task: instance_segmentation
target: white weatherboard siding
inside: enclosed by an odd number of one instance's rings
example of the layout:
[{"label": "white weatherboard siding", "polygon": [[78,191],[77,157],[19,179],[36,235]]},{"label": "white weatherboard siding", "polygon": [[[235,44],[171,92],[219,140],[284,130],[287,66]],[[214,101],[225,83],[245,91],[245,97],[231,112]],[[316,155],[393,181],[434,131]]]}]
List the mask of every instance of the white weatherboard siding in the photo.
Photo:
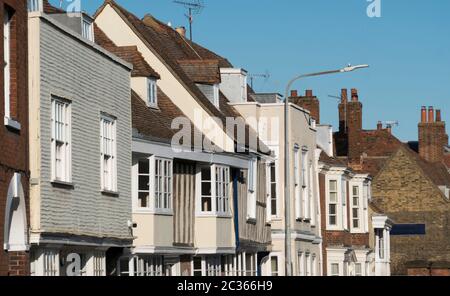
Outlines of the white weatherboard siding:
[{"label": "white weatherboard siding", "polygon": [[[30,57],[39,57],[40,63],[30,63],[30,110],[31,124],[36,126],[30,134],[30,151],[41,151],[39,155],[31,155],[31,168],[32,176],[31,199],[32,233],[42,232],[49,233],[65,233],[102,238],[130,239],[127,221],[131,219],[131,120],[130,93],[130,65],[107,53],[97,46],[56,24],[47,16],[36,14],[30,14],[29,21],[30,30],[39,35],[30,36],[34,46],[30,48]],[[72,177],[73,189],[54,187],[51,182],[51,100],[52,94],[71,101],[72,167]],[[109,196],[101,194],[100,161],[100,121],[101,111],[117,118],[117,187],[119,196]]]}]

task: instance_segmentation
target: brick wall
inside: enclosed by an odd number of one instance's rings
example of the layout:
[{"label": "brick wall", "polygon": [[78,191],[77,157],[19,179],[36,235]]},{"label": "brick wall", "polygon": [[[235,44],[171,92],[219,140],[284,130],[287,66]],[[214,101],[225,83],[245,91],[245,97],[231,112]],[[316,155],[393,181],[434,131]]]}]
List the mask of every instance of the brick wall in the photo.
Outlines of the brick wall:
[{"label": "brick wall", "polygon": [[374,202],[397,224],[425,224],[426,235],[391,236],[391,269],[393,275],[404,275],[408,273],[406,266],[408,262],[417,260],[432,261],[450,261],[450,243],[449,239],[450,219],[450,204],[432,182],[425,175],[414,159],[405,148],[401,148],[386,164],[384,169],[374,179],[372,185]]},{"label": "brick wall", "polygon": [[[29,174],[28,169],[28,115],[27,60],[27,20],[26,1],[20,0],[0,0],[0,11],[2,20],[6,5],[13,14],[11,28],[11,63],[10,96],[11,106],[10,111],[12,118],[21,124],[21,130],[17,131],[7,128],[3,123],[3,119],[5,114],[4,103],[4,81],[3,66],[0,72],[0,142],[0,242],[1,249],[0,254],[0,275],[24,275],[29,273],[28,255],[24,253],[8,253],[3,250],[4,236],[3,238],[6,197],[9,184],[15,172],[22,173],[22,183],[25,193],[25,197],[28,213],[28,178]],[[3,60],[3,41],[0,46],[0,50],[1,60]],[[2,35],[0,40],[4,40]],[[0,33],[3,35],[3,29]]]},{"label": "brick wall", "polygon": [[306,96],[298,96],[298,95],[297,91],[292,91],[291,93],[290,102],[291,102],[309,111],[310,111],[311,116],[315,119],[317,124],[320,124],[320,103],[317,97],[313,95],[313,94],[312,90],[306,90],[305,95]]}]

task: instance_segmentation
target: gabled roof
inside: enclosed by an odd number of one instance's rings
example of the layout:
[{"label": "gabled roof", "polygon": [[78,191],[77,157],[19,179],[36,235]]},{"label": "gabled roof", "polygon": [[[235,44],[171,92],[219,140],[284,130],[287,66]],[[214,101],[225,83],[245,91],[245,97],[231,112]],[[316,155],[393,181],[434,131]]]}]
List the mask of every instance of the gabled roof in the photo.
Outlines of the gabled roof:
[{"label": "gabled roof", "polygon": [[322,150],[319,159],[319,161],[327,165],[334,167],[346,167],[346,164],[342,161],[334,157],[330,157],[326,152],[323,151]]},{"label": "gabled roof", "polygon": [[142,55],[138,50],[136,46],[123,46],[119,47],[114,44],[98,26],[94,23],[94,28],[95,42],[110,52],[114,54],[133,65],[133,69],[131,73],[132,77],[151,77],[155,78],[160,79],[160,75],[146,62]]},{"label": "gabled roof", "polygon": [[[225,97],[221,96],[220,108],[216,108],[212,102],[202,93],[195,83],[196,77],[192,71],[181,66],[180,61],[193,60],[203,61],[208,60],[217,60],[219,65],[225,67],[230,67],[231,65],[227,60],[196,44],[189,41],[173,29],[150,15],[146,15],[142,21],[112,0],[105,0],[104,4],[100,7],[96,14],[97,15],[109,4],[142,40],[149,45],[151,50],[154,50],[155,54],[160,56],[161,59],[178,79],[184,85],[186,89],[192,93],[193,97],[202,108],[212,116],[221,120],[224,127],[224,132],[236,141],[236,134],[230,134],[225,130],[226,117],[237,117],[241,115],[232,106],[227,106],[229,102]],[[246,147],[262,152],[269,151],[263,143],[258,139],[259,147],[249,147],[250,141],[245,142]],[[264,150],[259,148],[264,146]],[[246,129],[250,129],[247,125]]]}]

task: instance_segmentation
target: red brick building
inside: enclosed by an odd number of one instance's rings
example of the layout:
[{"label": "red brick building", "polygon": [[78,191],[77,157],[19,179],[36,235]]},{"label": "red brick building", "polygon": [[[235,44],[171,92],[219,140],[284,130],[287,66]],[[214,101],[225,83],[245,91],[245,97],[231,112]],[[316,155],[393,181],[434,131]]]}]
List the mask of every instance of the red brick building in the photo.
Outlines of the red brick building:
[{"label": "red brick building", "polygon": [[340,129],[334,136],[338,158],[346,162],[353,170],[366,172],[373,176],[372,187],[372,203],[395,222],[390,238],[391,269],[393,275],[440,275],[449,274],[450,246],[448,235],[450,216],[450,202],[449,198],[450,176],[448,169],[448,137],[439,110],[435,111],[433,107],[422,107],[421,118],[418,127],[419,142],[403,143],[394,136],[390,128],[384,128],[380,122],[375,130],[363,130],[362,125],[362,105],[358,97],[358,93],[354,88],[351,100],[347,100],[347,90],[342,90],[342,101],[339,106]]},{"label": "red brick building", "polygon": [[2,43],[0,51],[5,64],[1,71],[0,85],[0,115],[1,119],[0,130],[0,243],[1,247],[0,256],[0,276],[9,275],[25,275],[29,273],[28,238],[28,188],[29,180],[28,157],[28,115],[27,36],[27,0],[0,0],[1,17],[3,18]]}]

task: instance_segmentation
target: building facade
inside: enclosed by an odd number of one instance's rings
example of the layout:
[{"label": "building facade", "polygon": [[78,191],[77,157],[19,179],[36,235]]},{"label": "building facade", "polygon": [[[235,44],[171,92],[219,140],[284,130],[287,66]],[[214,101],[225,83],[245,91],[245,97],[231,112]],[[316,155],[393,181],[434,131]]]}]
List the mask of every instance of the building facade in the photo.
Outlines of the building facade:
[{"label": "building facade", "polygon": [[29,192],[28,188],[29,180],[28,149],[28,101],[27,60],[27,7],[25,1],[4,0],[0,2],[0,9],[3,20],[2,41],[2,58],[4,65],[2,69],[0,106],[1,125],[0,130],[0,241],[2,248],[0,254],[0,276],[11,275],[29,275],[28,237],[29,217]]},{"label": "building facade", "polygon": [[131,128],[130,73],[133,66],[94,43],[93,19],[83,13],[68,14],[50,7],[45,2],[31,8],[28,15],[29,69],[29,85],[30,143],[30,238],[31,274],[41,276],[76,275],[101,276],[115,273],[117,260],[126,248],[132,245],[131,218]]}]

